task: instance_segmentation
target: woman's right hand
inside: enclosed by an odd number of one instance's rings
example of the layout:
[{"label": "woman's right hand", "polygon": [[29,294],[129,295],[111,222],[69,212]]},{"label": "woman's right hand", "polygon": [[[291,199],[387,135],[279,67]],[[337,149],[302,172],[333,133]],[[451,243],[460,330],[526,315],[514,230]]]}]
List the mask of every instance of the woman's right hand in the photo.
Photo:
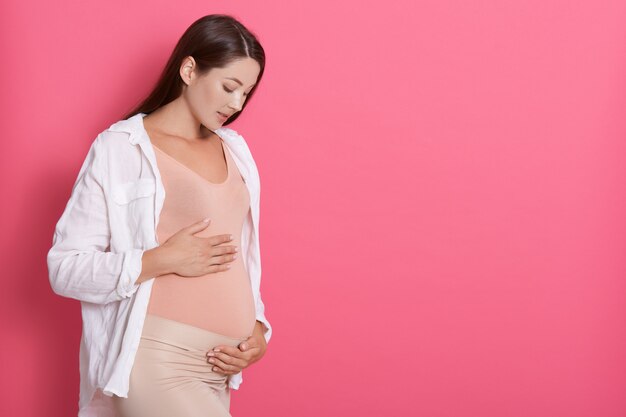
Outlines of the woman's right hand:
[{"label": "woman's right hand", "polygon": [[211,220],[206,221],[202,220],[189,226],[182,228],[161,245],[161,255],[170,267],[171,272],[186,277],[193,277],[228,270],[237,256],[238,247],[230,245],[226,246],[221,244],[232,241],[232,235],[228,234],[217,235],[204,238],[193,235],[207,228]]}]

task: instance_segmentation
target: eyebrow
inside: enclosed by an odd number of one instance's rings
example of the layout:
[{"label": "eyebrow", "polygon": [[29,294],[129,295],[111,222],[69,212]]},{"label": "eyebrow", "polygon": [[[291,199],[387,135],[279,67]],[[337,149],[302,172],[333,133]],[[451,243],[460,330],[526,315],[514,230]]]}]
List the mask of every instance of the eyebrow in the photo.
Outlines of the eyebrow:
[{"label": "eyebrow", "polygon": [[[226,79],[234,80],[235,81],[241,85],[243,86],[243,83],[239,80],[236,78],[230,77],[226,77]],[[256,83],[252,85],[253,87]]]}]

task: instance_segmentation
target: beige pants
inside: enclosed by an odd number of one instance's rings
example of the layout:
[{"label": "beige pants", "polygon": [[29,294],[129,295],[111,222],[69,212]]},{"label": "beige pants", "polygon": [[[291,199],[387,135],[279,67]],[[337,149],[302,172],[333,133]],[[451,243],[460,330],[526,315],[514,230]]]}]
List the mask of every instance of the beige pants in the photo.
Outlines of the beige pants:
[{"label": "beige pants", "polygon": [[228,376],[216,373],[211,370],[213,365],[207,362],[206,353],[218,344],[236,346],[245,339],[235,339],[183,323],[148,314],[145,321],[140,342],[131,373],[128,398],[114,397],[114,402],[119,414],[124,417],[230,417],[230,391],[228,387]]}]

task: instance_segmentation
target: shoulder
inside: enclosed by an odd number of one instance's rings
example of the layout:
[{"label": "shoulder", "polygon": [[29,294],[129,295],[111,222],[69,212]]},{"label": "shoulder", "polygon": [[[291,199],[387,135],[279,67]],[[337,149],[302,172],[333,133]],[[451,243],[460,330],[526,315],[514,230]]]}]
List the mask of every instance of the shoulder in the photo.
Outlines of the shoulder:
[{"label": "shoulder", "polygon": [[139,144],[147,139],[143,125],[142,119],[144,114],[140,113],[126,119],[117,120],[104,130],[100,132],[98,140],[101,147],[109,150],[126,151],[132,152],[131,149],[137,149]]},{"label": "shoulder", "polygon": [[132,134],[126,131],[116,131],[109,128],[100,132],[95,139],[92,145],[92,148],[99,157],[108,159],[112,156],[122,158],[136,158],[138,155],[138,146],[137,146],[131,142],[130,138]]},{"label": "shoulder", "polygon": [[237,153],[239,157],[248,161],[256,168],[256,165],[250,149],[246,141],[242,135],[234,129],[226,127],[222,127],[216,130],[216,132],[222,139],[224,139],[231,149]]},{"label": "shoulder", "polygon": [[217,128],[216,133],[226,141],[231,142],[235,145],[248,147],[246,141],[242,135],[234,129],[227,127],[222,127],[218,129]]},{"label": "shoulder", "polygon": [[97,145],[101,148],[110,150],[118,148],[128,148],[130,144],[129,140],[130,132],[116,131],[106,129],[98,134],[98,136],[96,139]]},{"label": "shoulder", "polygon": [[112,182],[120,182],[129,181],[134,178],[138,178],[142,167],[142,153],[140,148],[137,144],[133,144],[130,139],[133,133],[128,131],[116,131],[109,128],[100,132],[92,143],[90,153],[94,165],[94,170],[98,171],[102,177],[107,179]]}]

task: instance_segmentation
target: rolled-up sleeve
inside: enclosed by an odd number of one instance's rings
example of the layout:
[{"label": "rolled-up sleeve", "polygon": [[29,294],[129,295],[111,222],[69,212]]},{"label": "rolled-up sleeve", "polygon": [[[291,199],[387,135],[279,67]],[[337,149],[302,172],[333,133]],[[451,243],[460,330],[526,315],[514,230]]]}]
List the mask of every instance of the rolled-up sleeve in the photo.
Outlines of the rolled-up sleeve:
[{"label": "rolled-up sleeve", "polygon": [[109,251],[111,233],[102,178],[104,173],[106,158],[101,141],[102,137],[98,136],[91,146],[73,187],[70,198],[55,228],[52,245],[47,255],[49,278],[53,291],[59,295],[93,303],[105,304],[129,297],[136,291],[139,285],[135,283],[142,270],[142,258],[144,250],[132,249],[123,252],[115,253]]},{"label": "rolled-up sleeve", "polygon": [[265,308],[259,292],[258,301],[256,304],[256,320],[260,322],[265,326],[264,337],[267,344],[271,338],[272,332],[272,328],[264,313]]}]

